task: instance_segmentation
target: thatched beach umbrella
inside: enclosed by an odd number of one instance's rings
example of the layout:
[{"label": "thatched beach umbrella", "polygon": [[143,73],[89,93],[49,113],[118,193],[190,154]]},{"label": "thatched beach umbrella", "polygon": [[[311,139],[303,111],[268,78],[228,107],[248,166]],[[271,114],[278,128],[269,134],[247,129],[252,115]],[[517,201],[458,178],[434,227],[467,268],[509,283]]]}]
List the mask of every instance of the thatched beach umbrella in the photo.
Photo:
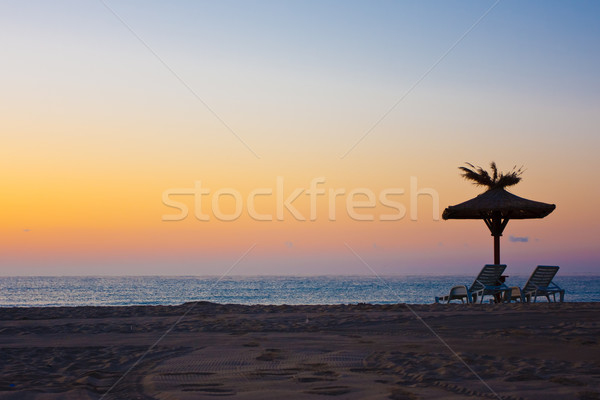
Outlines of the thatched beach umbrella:
[{"label": "thatched beach umbrella", "polygon": [[442,216],[443,220],[454,219],[483,219],[494,238],[494,264],[500,264],[500,237],[510,219],[520,219],[543,218],[548,215],[555,209],[556,205],[534,201],[519,197],[505,190],[505,187],[514,185],[521,180],[522,169],[513,168],[511,172],[498,174],[496,164],[491,162],[492,176],[480,167],[475,167],[471,164],[467,164],[472,168],[458,167],[463,171],[462,175],[466,179],[471,180],[477,185],[485,186],[489,188],[483,193],[472,199],[457,205],[447,207],[444,211]]}]

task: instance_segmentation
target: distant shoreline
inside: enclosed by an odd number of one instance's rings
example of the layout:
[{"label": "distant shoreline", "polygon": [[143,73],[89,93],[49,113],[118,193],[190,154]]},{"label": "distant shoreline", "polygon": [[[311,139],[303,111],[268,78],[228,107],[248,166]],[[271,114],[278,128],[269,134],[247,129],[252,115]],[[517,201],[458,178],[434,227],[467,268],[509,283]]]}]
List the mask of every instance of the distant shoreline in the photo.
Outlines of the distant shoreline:
[{"label": "distant shoreline", "polygon": [[581,306],[600,305],[600,301],[580,302],[569,301],[548,303],[545,299],[538,299],[537,302],[524,303],[516,302],[495,304],[487,302],[469,304],[454,300],[450,303],[434,303],[420,304],[398,303],[393,304],[363,303],[317,304],[250,304],[228,303],[216,303],[208,301],[193,301],[175,305],[169,304],[108,305],[49,306],[0,306],[0,319],[2,315],[2,310],[13,310],[24,313],[48,310],[57,310],[62,313],[88,311],[92,313],[99,310],[115,312],[124,311],[128,313],[132,310],[142,311],[149,310],[157,310],[157,312],[164,312],[166,316],[173,312],[185,311],[187,307],[201,306],[206,307],[213,307],[222,311],[252,313],[289,311],[290,309],[305,310],[311,312],[325,308],[345,310],[363,309],[367,308],[371,311],[397,311],[398,307],[410,308],[435,307],[440,307],[439,310],[461,308],[468,310],[484,310],[490,308],[494,310],[503,307],[508,309],[528,307],[559,307],[566,304]]},{"label": "distant shoreline", "polygon": [[[162,305],[179,305],[186,302],[205,301],[223,304],[272,304],[276,305],[287,304],[293,305],[306,304],[355,304],[359,303],[382,304],[432,304],[436,297],[448,294],[450,288],[456,285],[469,285],[473,282],[474,276],[447,276],[443,277],[421,276],[397,277],[358,276],[302,277],[242,277],[230,276],[222,278],[170,277],[38,277],[0,278],[0,307],[111,306]],[[563,276],[559,273],[555,279],[555,283],[566,290],[565,300],[569,302],[600,302],[600,277],[583,277]],[[529,277],[510,276],[506,283],[510,286],[522,286]]]}]

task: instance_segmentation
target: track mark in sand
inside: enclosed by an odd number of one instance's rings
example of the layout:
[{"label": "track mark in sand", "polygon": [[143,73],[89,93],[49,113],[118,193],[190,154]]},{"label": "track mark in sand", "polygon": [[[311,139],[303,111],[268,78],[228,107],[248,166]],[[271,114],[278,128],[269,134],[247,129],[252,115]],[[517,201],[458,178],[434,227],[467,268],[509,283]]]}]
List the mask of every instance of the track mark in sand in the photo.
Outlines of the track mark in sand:
[{"label": "track mark in sand", "polygon": [[301,364],[303,367],[307,367],[311,369],[318,370],[328,366],[328,364],[327,363],[319,362],[308,363],[310,362],[305,362]]},{"label": "track mark in sand", "polygon": [[304,393],[311,394],[324,395],[335,396],[347,394],[351,391],[351,388],[347,386],[323,386],[321,387],[317,387],[304,391]]},{"label": "track mark in sand", "polygon": [[347,368],[358,367],[362,367],[365,359],[366,354],[364,353],[351,352],[343,350],[341,351],[335,351],[317,355],[310,358],[311,362],[316,363],[321,363],[332,366],[337,367]]},{"label": "track mark in sand", "polygon": [[232,396],[238,394],[233,386],[227,387],[221,387],[223,383],[240,381],[248,379],[248,373],[256,363],[255,359],[257,351],[251,348],[245,351],[225,353],[213,348],[203,348],[187,354],[169,359],[162,363],[153,372],[152,376],[148,376],[145,382],[156,391],[178,393],[193,392],[207,396]]},{"label": "track mark in sand", "polygon": [[[472,397],[480,399],[493,399],[497,398],[494,394],[486,392],[482,392],[476,389],[448,382],[435,381],[433,382],[429,382],[430,385],[436,386],[447,391],[457,395]],[[515,397],[508,395],[503,395],[501,400],[522,400],[522,397]]]},{"label": "track mark in sand", "polygon": [[504,379],[504,381],[509,382],[513,382],[532,381],[543,380],[544,378],[534,373],[530,372],[525,372],[516,375],[510,376]]},{"label": "track mark in sand", "polygon": [[317,371],[313,372],[313,375],[318,376],[336,377],[340,375],[336,372],[331,370],[323,370],[321,371]]},{"label": "track mark in sand", "polygon": [[567,386],[585,386],[585,383],[581,382],[580,380],[567,377],[560,376],[556,376],[549,379],[550,382],[556,383]]},{"label": "track mark in sand", "polygon": [[213,384],[189,384],[181,385],[180,392],[202,392],[209,395],[216,396],[232,396],[238,393],[234,390],[220,387],[224,385],[219,383],[215,383]]},{"label": "track mark in sand", "polygon": [[159,372],[154,374],[151,378],[154,384],[167,387],[175,386],[196,385],[201,385],[201,383],[215,374],[211,372],[189,372],[185,373],[171,372]]},{"label": "track mark in sand", "polygon": [[223,386],[223,384],[221,383],[193,383],[191,384],[183,384],[180,386],[186,387],[205,388],[211,389]]},{"label": "track mark in sand", "polygon": [[181,357],[171,359],[161,365],[161,369],[165,374],[172,373],[217,374],[215,373],[234,373],[238,372],[242,369],[249,368],[256,362],[254,360],[256,352],[235,352],[231,354],[224,354],[213,349],[202,349]]},{"label": "track mark in sand", "polygon": [[216,374],[213,372],[166,372],[159,375],[164,376],[176,376],[181,378],[182,377],[189,377],[208,376]]},{"label": "track mark in sand", "polygon": [[310,383],[328,381],[335,381],[338,379],[332,378],[324,378],[313,376],[308,376],[306,377],[297,377],[296,380],[301,383]]},{"label": "track mark in sand", "polygon": [[394,388],[391,392],[389,397],[387,397],[391,400],[415,400],[420,399],[420,397],[413,393],[404,389],[400,388]]},{"label": "track mark in sand", "polygon": [[298,374],[301,370],[294,368],[278,368],[276,369],[261,369],[257,370],[252,373],[253,376],[258,377],[262,379],[269,379],[273,380],[280,379],[289,379],[294,376]]},{"label": "track mark in sand", "polygon": [[262,354],[257,357],[256,356],[256,360],[261,361],[274,361],[281,360],[285,359],[285,358],[280,349],[266,349]]}]

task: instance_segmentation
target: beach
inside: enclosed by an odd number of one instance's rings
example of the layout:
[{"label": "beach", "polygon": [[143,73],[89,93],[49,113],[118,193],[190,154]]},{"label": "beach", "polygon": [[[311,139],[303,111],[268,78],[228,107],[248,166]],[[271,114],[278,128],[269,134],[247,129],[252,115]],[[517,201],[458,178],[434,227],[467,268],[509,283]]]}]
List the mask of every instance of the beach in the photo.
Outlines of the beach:
[{"label": "beach", "polygon": [[268,306],[224,305],[200,302],[173,306],[0,308],[0,399],[206,399],[223,398],[250,399],[463,399],[486,398],[519,399],[600,399],[600,303],[589,303],[382,305],[361,304],[347,305]]}]

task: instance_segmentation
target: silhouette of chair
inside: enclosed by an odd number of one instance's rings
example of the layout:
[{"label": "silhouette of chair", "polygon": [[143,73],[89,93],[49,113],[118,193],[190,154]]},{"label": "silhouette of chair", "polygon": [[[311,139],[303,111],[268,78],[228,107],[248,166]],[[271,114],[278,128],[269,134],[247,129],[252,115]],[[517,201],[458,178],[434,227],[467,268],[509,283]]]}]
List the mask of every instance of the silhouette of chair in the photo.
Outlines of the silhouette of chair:
[{"label": "silhouette of chair", "polygon": [[507,292],[508,301],[515,300],[519,300],[523,302],[536,302],[538,296],[543,296],[547,298],[548,302],[551,302],[550,295],[552,295],[553,302],[556,302],[556,294],[559,294],[560,303],[564,301],[565,290],[561,288],[552,281],[559,269],[559,266],[546,266],[538,265],[522,289],[518,287],[511,287],[509,292]]},{"label": "silhouette of chair", "polygon": [[472,285],[468,288],[465,284],[452,287],[448,295],[434,298],[436,303],[443,302],[449,303],[453,300],[460,300],[463,304],[465,300],[469,303],[476,302],[478,298],[482,304],[484,296],[502,294],[510,290],[504,283],[499,281],[507,265],[486,264],[475,279]]}]

